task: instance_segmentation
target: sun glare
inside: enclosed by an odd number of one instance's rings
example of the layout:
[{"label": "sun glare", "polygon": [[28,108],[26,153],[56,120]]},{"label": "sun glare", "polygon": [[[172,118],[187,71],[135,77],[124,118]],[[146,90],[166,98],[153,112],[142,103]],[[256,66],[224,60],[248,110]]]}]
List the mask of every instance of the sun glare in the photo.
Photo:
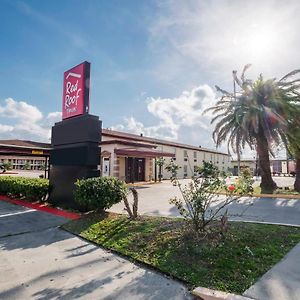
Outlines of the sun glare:
[{"label": "sun glare", "polygon": [[267,55],[268,53],[272,51],[272,48],[276,46],[276,37],[274,33],[274,32],[265,29],[260,31],[255,30],[254,32],[250,33],[246,41],[245,45],[251,55],[257,56],[257,59],[258,57]]},{"label": "sun glare", "polygon": [[279,36],[273,28],[269,26],[260,25],[256,24],[252,24],[252,25],[244,29],[237,38],[234,42],[241,52],[241,55],[245,57],[250,61],[254,63],[263,60],[267,58],[270,59],[276,51],[280,45],[279,40]]}]

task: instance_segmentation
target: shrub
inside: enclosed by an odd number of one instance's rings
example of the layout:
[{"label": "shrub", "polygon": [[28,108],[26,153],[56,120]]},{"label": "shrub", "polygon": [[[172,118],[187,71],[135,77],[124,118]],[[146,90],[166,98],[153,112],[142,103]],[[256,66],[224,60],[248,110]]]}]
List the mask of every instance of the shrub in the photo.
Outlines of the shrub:
[{"label": "shrub", "polygon": [[127,187],[125,183],[114,177],[96,177],[87,179],[77,180],[75,183],[76,189],[75,187],[74,195],[75,201],[85,210],[102,210],[110,208],[114,204],[118,203],[126,197],[127,193]]},{"label": "shrub", "polygon": [[12,170],[13,167],[11,162],[3,162],[3,164],[2,164],[4,168],[4,170],[9,171],[7,170]]},{"label": "shrub", "polygon": [[[193,228],[196,233],[206,231],[210,224],[220,220],[222,231],[222,233],[226,231],[228,218],[227,209],[230,204],[238,200],[243,195],[251,189],[249,186],[251,184],[251,180],[244,180],[248,178],[246,173],[243,178],[240,178],[239,189],[240,187],[240,194],[234,194],[237,186],[231,185],[227,188],[225,180],[226,174],[222,172],[215,166],[211,163],[203,161],[203,166],[198,168],[197,172],[197,176],[192,177],[191,181],[185,186],[177,177],[178,166],[172,162],[166,167],[167,171],[171,172],[172,176],[172,183],[179,188],[181,194],[181,198],[176,197],[169,200],[170,203],[175,205],[181,214],[188,223],[192,223]],[[216,193],[222,189],[226,189],[226,195],[221,197]]]},{"label": "shrub", "polygon": [[26,200],[30,200],[37,201],[46,200],[47,195],[49,191],[49,182],[47,179],[35,178],[16,177],[6,176],[2,176],[0,179],[0,194],[4,194],[10,196],[18,198],[25,198]]},{"label": "shrub", "polygon": [[253,176],[249,168],[245,168],[241,170],[239,177],[237,181],[236,188],[236,193],[243,194],[245,194],[244,195],[253,193],[253,182],[254,184]]}]

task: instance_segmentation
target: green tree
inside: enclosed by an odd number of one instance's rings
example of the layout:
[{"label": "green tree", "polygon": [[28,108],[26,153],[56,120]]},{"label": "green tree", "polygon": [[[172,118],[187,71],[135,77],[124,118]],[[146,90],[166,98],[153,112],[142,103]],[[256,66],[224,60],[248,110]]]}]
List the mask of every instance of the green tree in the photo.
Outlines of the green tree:
[{"label": "green tree", "polygon": [[5,161],[7,162],[3,162],[3,166],[6,171],[11,170],[12,170],[13,166],[11,162],[9,161]]},{"label": "green tree", "polygon": [[30,164],[27,160],[23,166],[23,170],[30,170]]},{"label": "green tree", "polygon": [[156,164],[159,168],[159,172],[158,176],[159,178],[159,182],[161,182],[162,178],[162,168],[165,163],[165,159],[162,157],[161,157],[156,160]]},{"label": "green tree", "polygon": [[[300,129],[300,120],[299,118],[291,121],[289,125],[288,134],[289,145],[287,149],[288,153],[293,155],[292,156],[296,159],[296,176],[294,184],[294,189],[298,192],[300,192]],[[300,116],[300,111],[299,114]]]},{"label": "green tree", "polygon": [[217,90],[223,94],[215,106],[208,109],[217,115],[212,118],[211,124],[217,122],[213,134],[214,140],[218,146],[227,141],[228,150],[232,149],[235,154],[239,157],[246,144],[252,149],[256,149],[259,159],[259,165],[262,178],[260,186],[264,192],[268,192],[272,191],[276,188],[276,184],[273,180],[271,174],[269,153],[273,154],[272,151],[272,146],[277,145],[282,141],[287,146],[288,120],[293,118],[297,109],[297,103],[299,99],[296,93],[299,86],[299,81],[288,81],[293,76],[299,73],[300,70],[296,70],[288,74],[279,80],[273,79],[265,80],[262,75],[254,82],[245,78],[245,72],[251,65],[246,65],[243,71],[240,80],[234,72],[233,74],[235,82],[240,88],[240,91],[236,94],[228,92],[216,86]]}]

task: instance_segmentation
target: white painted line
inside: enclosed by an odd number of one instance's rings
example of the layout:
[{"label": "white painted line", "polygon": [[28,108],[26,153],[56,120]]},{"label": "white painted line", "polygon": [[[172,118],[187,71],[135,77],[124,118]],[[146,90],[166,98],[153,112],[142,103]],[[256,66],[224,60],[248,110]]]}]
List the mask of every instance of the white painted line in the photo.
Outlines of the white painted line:
[{"label": "white painted line", "polygon": [[35,209],[30,209],[25,211],[13,213],[2,215],[0,215],[0,218],[5,217],[7,217],[17,215],[23,214],[31,212],[36,211]]}]

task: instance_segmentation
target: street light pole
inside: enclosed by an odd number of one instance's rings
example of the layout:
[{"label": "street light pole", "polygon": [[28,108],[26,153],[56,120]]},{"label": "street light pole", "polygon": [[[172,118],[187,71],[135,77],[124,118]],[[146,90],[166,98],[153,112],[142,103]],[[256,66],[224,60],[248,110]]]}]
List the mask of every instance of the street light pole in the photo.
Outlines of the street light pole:
[{"label": "street light pole", "polygon": [[[236,80],[235,80],[237,72],[238,71],[234,70],[232,71],[233,79],[233,83],[234,97],[235,102],[236,100]],[[239,146],[237,143],[236,148],[237,156],[238,168],[237,172],[238,174],[237,173],[238,177],[240,173],[240,157]]]}]

